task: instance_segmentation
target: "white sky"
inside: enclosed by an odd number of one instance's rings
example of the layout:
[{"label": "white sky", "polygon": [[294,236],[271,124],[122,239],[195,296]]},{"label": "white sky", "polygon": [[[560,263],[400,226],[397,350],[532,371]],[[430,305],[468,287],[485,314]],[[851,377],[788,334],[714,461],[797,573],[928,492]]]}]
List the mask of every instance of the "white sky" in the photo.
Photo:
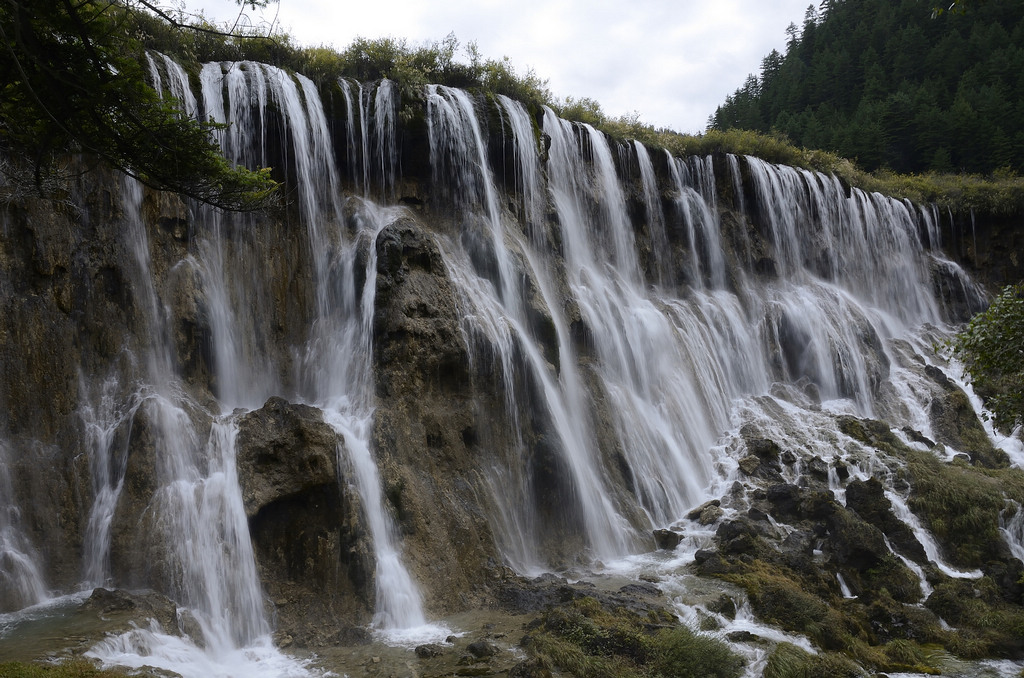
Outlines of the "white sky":
[{"label": "white sky", "polygon": [[[263,10],[245,10],[252,22],[276,20],[300,45],[344,48],[356,38],[402,37],[414,46],[454,34],[462,45],[475,40],[483,58],[499,59],[507,55],[518,74],[532,67],[556,97],[589,97],[598,101],[606,114],[613,117],[638,112],[643,122],[691,133],[704,131],[707,119],[728,95],[742,85],[747,74],[759,72],[761,59],[773,48],[784,51],[788,23],[802,25],[805,8],[818,0],[610,0],[519,0],[515,3],[492,0],[446,0],[437,3],[412,0],[280,0]],[[187,0],[187,7],[217,22],[234,21],[240,10],[233,0]]]}]

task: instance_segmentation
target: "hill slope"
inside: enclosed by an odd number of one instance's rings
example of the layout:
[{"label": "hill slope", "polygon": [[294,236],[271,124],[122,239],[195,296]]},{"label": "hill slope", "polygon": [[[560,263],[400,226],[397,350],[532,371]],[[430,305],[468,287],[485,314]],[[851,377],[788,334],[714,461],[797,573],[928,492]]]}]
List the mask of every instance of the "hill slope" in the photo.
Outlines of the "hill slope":
[{"label": "hill slope", "polygon": [[819,9],[809,7],[801,30],[791,24],[786,54],[774,51],[764,58],[760,75],[753,75],[715,111],[709,122],[712,129],[740,128],[783,133],[799,146],[832,150],[870,170],[886,166],[898,172],[941,171],[991,172],[999,168],[1024,169],[1024,2],[1013,0],[972,4],[966,12],[931,15],[932,0],[826,0]]}]

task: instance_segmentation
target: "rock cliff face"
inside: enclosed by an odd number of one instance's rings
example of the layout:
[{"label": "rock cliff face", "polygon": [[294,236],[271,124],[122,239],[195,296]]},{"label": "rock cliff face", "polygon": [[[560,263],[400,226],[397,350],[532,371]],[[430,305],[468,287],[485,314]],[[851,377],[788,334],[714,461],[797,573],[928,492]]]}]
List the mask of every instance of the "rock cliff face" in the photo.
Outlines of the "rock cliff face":
[{"label": "rock cliff face", "polygon": [[[893,553],[926,566],[929,558],[906,522],[896,518],[872,470],[872,446],[856,436],[820,432],[849,411],[968,455],[973,465],[1005,468],[1009,457],[993,447],[964,393],[944,375],[928,344],[983,300],[974,284],[934,242],[943,225],[928,211],[843,188],[833,179],[740,157],[674,159],[503,100],[476,100],[463,92],[433,87],[415,101],[397,102],[393,87],[332,83],[334,98],[363,108],[362,119],[322,108],[311,83],[256,64],[203,69],[207,112],[252,105],[221,80],[238,76],[275,105],[271,155],[292,158],[282,176],[290,203],[271,215],[223,216],[103,173],[84,174],[61,202],[38,198],[4,207],[0,243],[0,465],[11,494],[0,498],[0,606],[17,610],[44,592],[102,585],[153,588],[192,610],[207,634],[222,614],[234,642],[243,645],[275,628],[300,646],[340,642],[368,623],[401,625],[400,612],[422,605],[433,616],[497,601],[506,572],[600,567],[601,562],[656,549],[686,543],[681,536],[716,529],[717,555],[706,550],[696,561],[703,574],[747,576],[737,560],[746,552],[787,568],[819,551],[856,594],[876,595],[889,574],[902,585],[888,591],[900,606],[922,598],[919,580]],[[1017,269],[984,267],[984,227],[971,234],[971,261],[1000,280]],[[390,594],[406,579],[413,583],[404,610],[388,609]],[[768,525],[767,516],[796,530],[785,540]],[[947,252],[959,254],[966,242],[946,235]],[[801,569],[823,593],[837,586]],[[394,128],[399,105],[410,122]]]}]

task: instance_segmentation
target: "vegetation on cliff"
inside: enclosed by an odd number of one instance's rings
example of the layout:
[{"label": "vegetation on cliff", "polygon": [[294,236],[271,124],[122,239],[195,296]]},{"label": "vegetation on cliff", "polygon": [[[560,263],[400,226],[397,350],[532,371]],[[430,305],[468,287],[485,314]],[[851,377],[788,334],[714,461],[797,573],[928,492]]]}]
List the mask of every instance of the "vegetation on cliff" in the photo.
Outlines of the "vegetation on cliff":
[{"label": "vegetation on cliff", "polygon": [[[716,124],[703,135],[685,135],[644,124],[638,114],[614,118],[604,114],[599,103],[590,98],[556,98],[535,71],[517,72],[508,59],[485,59],[472,41],[463,47],[454,36],[416,46],[397,38],[358,39],[343,50],[299,46],[286,34],[222,28],[200,20],[183,29],[183,20],[146,11],[143,4],[98,0],[75,4],[17,0],[0,6],[0,26],[9,57],[0,62],[0,148],[5,194],[52,191],[64,175],[64,153],[76,147],[156,187],[170,189],[222,207],[244,209],[265,205],[275,189],[268,171],[232,167],[224,160],[210,134],[218,125],[183,117],[176,101],[161,97],[146,83],[142,54],[145,48],[171,54],[194,72],[200,62],[251,59],[303,73],[324,88],[335,86],[339,77],[367,81],[388,78],[397,82],[408,106],[422,96],[423,84],[435,83],[505,95],[521,101],[534,111],[547,105],[567,119],[588,123],[618,139],[632,138],[680,156],[721,152],[757,156],[769,161],[835,174],[850,185],[920,202],[934,202],[957,213],[1017,214],[1024,210],[1024,180],[1008,169],[988,177],[932,172],[924,174],[867,173],[838,153],[807,149],[831,147],[801,136],[788,136],[776,126],[749,125],[760,132]],[[860,1],[829,4],[828,16]],[[816,15],[814,27],[827,23]],[[858,155],[838,148],[849,157]]]},{"label": "vegetation on cliff", "polygon": [[77,150],[105,162],[151,186],[172,191],[227,209],[253,209],[265,205],[276,187],[266,170],[230,166],[210,134],[218,126],[183,115],[177,102],[161,96],[148,83],[143,67],[144,46],[132,30],[144,9],[119,0],[88,0],[81,2],[38,0],[9,0],[0,4],[0,35],[5,53],[0,61],[0,190],[8,199],[28,192],[53,193],[73,170],[66,168],[68,151]]},{"label": "vegetation on cliff", "polygon": [[1007,431],[1024,423],[1024,340],[1024,283],[1004,287],[1000,295],[995,298],[987,310],[975,316],[970,322],[951,342],[952,351],[963,363],[977,392],[984,398],[997,427]]},{"label": "vegetation on cliff", "polygon": [[93,663],[83,659],[74,659],[69,661],[56,664],[44,663],[6,662],[0,663],[0,675],[9,678],[120,678],[127,675],[138,676],[155,676],[164,674],[155,669],[142,669],[138,671],[130,671],[123,669],[106,670],[97,668]]}]

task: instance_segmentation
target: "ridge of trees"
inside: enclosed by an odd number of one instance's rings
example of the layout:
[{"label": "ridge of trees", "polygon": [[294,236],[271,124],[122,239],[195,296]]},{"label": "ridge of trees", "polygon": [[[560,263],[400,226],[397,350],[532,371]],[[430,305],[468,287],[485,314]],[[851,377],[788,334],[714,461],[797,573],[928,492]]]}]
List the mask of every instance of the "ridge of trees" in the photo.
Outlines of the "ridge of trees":
[{"label": "ridge of trees", "polygon": [[722,130],[739,128],[784,135],[799,146],[825,149],[854,160],[867,171],[884,168],[901,173],[932,171],[988,174],[998,169],[1024,172],[1024,1],[954,2],[951,11],[933,12],[933,0],[823,0],[819,6],[809,6],[801,29],[791,23],[785,54],[774,50],[763,59],[760,74],[753,74],[710,116],[709,129]]}]

